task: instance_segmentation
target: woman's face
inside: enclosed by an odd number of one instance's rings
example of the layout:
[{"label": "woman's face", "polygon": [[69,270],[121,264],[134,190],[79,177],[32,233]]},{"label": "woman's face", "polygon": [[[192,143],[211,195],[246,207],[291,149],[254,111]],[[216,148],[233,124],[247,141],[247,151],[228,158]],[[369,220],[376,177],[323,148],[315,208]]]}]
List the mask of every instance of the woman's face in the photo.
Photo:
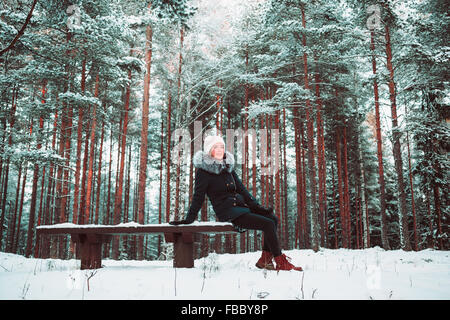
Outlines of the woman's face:
[{"label": "woman's face", "polygon": [[225,152],[224,148],[224,144],[220,142],[214,144],[211,150],[211,156],[216,159],[221,160],[223,159],[224,153]]}]

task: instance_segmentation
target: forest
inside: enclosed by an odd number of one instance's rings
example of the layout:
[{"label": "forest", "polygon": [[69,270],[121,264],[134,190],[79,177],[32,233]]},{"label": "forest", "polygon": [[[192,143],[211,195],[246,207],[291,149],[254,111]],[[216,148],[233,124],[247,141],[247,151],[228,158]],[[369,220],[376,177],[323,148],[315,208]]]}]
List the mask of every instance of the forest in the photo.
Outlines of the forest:
[{"label": "forest", "polygon": [[[5,0],[0,2],[0,250],[30,257],[72,258],[77,253],[68,236],[36,237],[36,226],[68,222],[76,224],[163,223],[184,218],[192,198],[195,170],[191,160],[196,149],[201,149],[204,136],[212,132],[226,137],[226,148],[236,156],[236,171],[251,194],[264,206],[271,206],[279,219],[278,230],[283,249],[360,249],[378,246],[386,250],[449,250],[449,168],[450,134],[449,15],[446,0],[336,0],[255,0],[247,1],[225,0],[96,0]],[[171,252],[161,236],[118,236],[104,249],[103,256],[115,259],[165,259]],[[195,250],[198,257],[214,252],[240,253],[261,250],[262,235],[252,230],[235,235],[205,237]],[[198,219],[202,221],[215,221],[214,210],[206,197]]]}]

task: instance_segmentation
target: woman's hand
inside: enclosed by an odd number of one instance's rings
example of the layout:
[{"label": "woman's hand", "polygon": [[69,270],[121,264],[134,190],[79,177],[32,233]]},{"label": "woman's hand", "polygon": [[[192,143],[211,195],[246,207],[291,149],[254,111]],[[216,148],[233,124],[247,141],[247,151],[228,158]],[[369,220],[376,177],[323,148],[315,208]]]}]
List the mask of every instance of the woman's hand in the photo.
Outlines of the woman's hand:
[{"label": "woman's hand", "polygon": [[273,208],[271,207],[267,207],[267,208],[262,206],[258,204],[256,207],[252,208],[251,209],[252,212],[263,215],[269,215],[273,213]]},{"label": "woman's hand", "polygon": [[183,219],[185,220],[174,221],[170,221],[169,224],[171,225],[175,225],[190,224],[194,222],[194,220],[189,220]]}]

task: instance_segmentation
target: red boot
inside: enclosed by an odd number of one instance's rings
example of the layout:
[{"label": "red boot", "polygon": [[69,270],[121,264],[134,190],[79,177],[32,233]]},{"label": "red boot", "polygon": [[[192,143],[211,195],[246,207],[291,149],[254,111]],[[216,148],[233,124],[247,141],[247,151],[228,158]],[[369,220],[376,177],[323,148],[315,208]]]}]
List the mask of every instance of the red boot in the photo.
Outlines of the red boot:
[{"label": "red boot", "polygon": [[272,255],[269,251],[265,251],[263,250],[260,258],[256,264],[256,267],[261,268],[259,269],[275,270],[275,267],[272,261],[273,256]]},{"label": "red boot", "polygon": [[281,254],[281,255],[274,258],[276,263],[276,269],[277,271],[282,270],[291,270],[302,271],[304,270],[300,267],[296,267],[288,261],[288,259],[290,260],[291,259],[284,254]]}]

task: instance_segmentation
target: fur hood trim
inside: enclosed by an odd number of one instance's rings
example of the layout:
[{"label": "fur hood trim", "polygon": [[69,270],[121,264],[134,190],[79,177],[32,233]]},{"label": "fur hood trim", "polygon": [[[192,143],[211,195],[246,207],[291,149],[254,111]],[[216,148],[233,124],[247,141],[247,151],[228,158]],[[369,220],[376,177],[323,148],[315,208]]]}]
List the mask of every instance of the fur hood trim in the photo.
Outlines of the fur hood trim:
[{"label": "fur hood trim", "polygon": [[218,160],[213,158],[209,155],[204,152],[205,151],[200,150],[195,153],[193,159],[193,163],[196,168],[200,168],[211,173],[220,174],[223,170],[227,170],[230,174],[234,168],[235,160],[233,155],[229,151],[225,151],[223,161]]}]

